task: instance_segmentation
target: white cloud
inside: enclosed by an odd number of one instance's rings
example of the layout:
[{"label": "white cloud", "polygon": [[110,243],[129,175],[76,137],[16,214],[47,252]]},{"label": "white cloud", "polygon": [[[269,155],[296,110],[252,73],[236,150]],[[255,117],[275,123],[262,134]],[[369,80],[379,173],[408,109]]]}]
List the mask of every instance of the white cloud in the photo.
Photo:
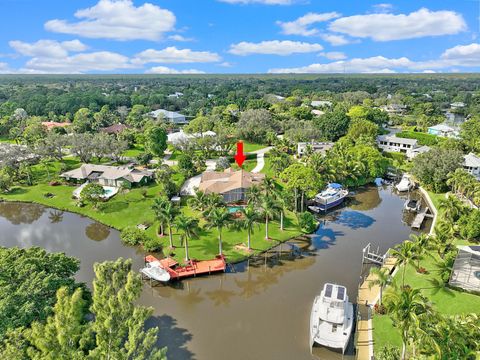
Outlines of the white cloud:
[{"label": "white cloud", "polygon": [[473,43],[468,45],[459,45],[452,48],[448,49],[441,55],[441,59],[442,59],[448,62],[452,62],[454,65],[461,66],[480,66],[480,43]]},{"label": "white cloud", "polygon": [[216,53],[205,51],[196,51],[189,49],[178,49],[175,47],[168,47],[162,50],[148,49],[143,51],[135,55],[135,58],[131,61],[136,64],[157,63],[199,63],[216,62],[221,61],[221,57]]},{"label": "white cloud", "polygon": [[0,62],[0,74],[8,74],[13,72],[10,68],[8,64],[3,62]]},{"label": "white cloud", "polygon": [[218,0],[218,1],[231,4],[255,4],[274,5],[290,5],[295,3],[299,1],[296,0]]},{"label": "white cloud", "polygon": [[373,5],[373,8],[374,12],[379,13],[388,13],[394,8],[393,4],[387,3],[381,3]]},{"label": "white cloud", "polygon": [[83,73],[91,71],[109,71],[132,68],[136,67],[130,63],[129,58],[120,54],[106,51],[99,51],[101,52],[83,53],[61,58],[49,58],[35,57],[29,60],[24,67],[18,72],[27,73]]},{"label": "white cloud", "polygon": [[344,45],[349,44],[352,42],[346,38],[346,37],[342,35],[332,34],[320,34],[319,36],[325,41],[329,43],[333,46],[340,46]]},{"label": "white cloud", "polygon": [[322,64],[312,64],[307,66],[294,68],[286,68],[270,69],[268,73],[345,73],[385,73],[394,72],[398,69],[407,69],[414,64],[412,61],[405,57],[394,59],[387,58],[382,56],[375,56],[377,57],[363,58],[357,58],[346,61],[338,61]]},{"label": "white cloud", "polygon": [[169,41],[170,40],[181,42],[186,42],[193,41],[193,38],[187,38],[179,34],[175,34],[168,37]]},{"label": "white cloud", "polygon": [[467,26],[461,14],[451,11],[431,11],[425,7],[409,14],[373,14],[349,16],[337,19],[330,23],[329,28],[332,31],[347,34],[353,37],[366,38],[370,38],[377,41],[385,41],[407,39],[423,37],[456,34],[466,30]]},{"label": "white cloud", "polygon": [[223,62],[217,65],[219,65],[219,66],[228,68],[233,67],[233,64],[229,62]]},{"label": "white cloud", "polygon": [[205,72],[200,70],[195,69],[179,70],[163,66],[156,66],[158,67],[153,67],[145,72],[148,74],[205,74]]},{"label": "white cloud", "polygon": [[311,43],[291,41],[285,41],[274,40],[270,41],[264,41],[259,43],[241,42],[237,44],[232,44],[230,47],[229,53],[236,55],[244,56],[254,54],[259,54],[280,55],[284,56],[296,53],[309,53],[323,50],[323,46],[316,43]]},{"label": "white cloud", "polygon": [[347,56],[342,52],[324,52],[317,54],[330,60],[343,60],[347,58]]},{"label": "white cloud", "polygon": [[38,57],[48,57],[59,58],[67,56],[70,51],[75,52],[80,52],[86,50],[87,46],[78,40],[60,42],[53,40],[40,40],[34,43],[28,43],[20,41],[10,41],[9,45],[20,54],[25,56]]},{"label": "white cloud", "polygon": [[164,33],[173,30],[176,20],[175,16],[171,11],[163,9],[151,3],[144,3],[143,5],[136,7],[131,0],[100,0],[97,4],[92,7],[79,10],[74,14],[76,18],[81,19],[79,22],[70,22],[57,19],[48,21],[45,25],[46,30],[59,33],[74,34],[89,38],[102,38],[118,40],[133,40],[138,39],[151,40],[155,41],[161,39]]},{"label": "white cloud", "polygon": [[283,34],[288,35],[295,35],[310,36],[318,34],[318,30],[310,28],[309,29],[310,25],[320,22],[325,22],[337,18],[341,16],[341,14],[334,12],[327,13],[309,13],[293,21],[287,22],[277,21],[277,25],[281,27]]}]

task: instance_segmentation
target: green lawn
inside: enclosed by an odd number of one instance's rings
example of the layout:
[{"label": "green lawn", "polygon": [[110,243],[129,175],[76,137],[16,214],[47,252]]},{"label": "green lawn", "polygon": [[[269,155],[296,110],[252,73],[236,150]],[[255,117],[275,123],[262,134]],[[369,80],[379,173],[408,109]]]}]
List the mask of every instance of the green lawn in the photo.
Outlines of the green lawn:
[{"label": "green lawn", "polygon": [[266,145],[253,143],[245,141],[243,142],[244,146],[244,152],[251,152],[259,150],[264,148],[268,146]]},{"label": "green lawn", "polygon": [[[146,232],[151,237],[157,236],[158,223],[154,222],[154,215],[151,207],[156,197],[160,196],[162,187],[154,183],[142,188],[135,188],[124,194],[118,194],[105,203],[101,203],[98,210],[93,209],[91,205],[80,207],[76,206],[76,200],[72,198],[72,193],[75,187],[66,185],[54,186],[48,185],[49,180],[44,166],[36,165],[33,169],[33,176],[42,181],[38,185],[30,186],[23,185],[15,187],[9,194],[1,195],[5,200],[14,201],[35,202],[51,207],[84,215],[110,226],[120,230],[126,227],[148,222],[153,224]],[[280,231],[278,221],[270,222],[269,233],[272,240],[264,241],[265,227],[263,223],[258,225],[252,237],[252,245],[256,254],[275,245],[280,241],[285,241],[301,234],[298,228],[296,217],[293,213],[288,213],[285,220],[285,231]],[[200,233],[198,239],[190,240],[190,257],[200,259],[212,258],[218,251],[217,231],[203,229]],[[223,235],[224,251],[229,261],[239,261],[249,255],[240,250],[235,249],[235,245],[247,242],[246,230],[236,231],[225,229]],[[181,261],[184,257],[184,250],[180,243],[180,237],[175,232],[174,243],[177,248],[174,256]],[[74,158],[65,159],[65,169],[71,169],[79,166],[80,162]],[[52,163],[49,167],[51,174],[59,174],[61,167],[61,163]],[[181,211],[200,219],[200,214],[192,210],[187,206],[183,206]],[[183,183],[183,177],[179,175],[174,178],[176,182]],[[163,245],[168,246],[168,235],[163,238]],[[48,193],[52,193],[54,197],[44,197]],[[143,190],[147,190],[146,198],[142,195]],[[204,225],[203,219],[200,225]]]},{"label": "green lawn", "polygon": [[445,199],[445,193],[437,193],[439,194],[429,191],[428,192],[428,193],[433,203],[437,209],[438,212],[439,208],[439,202],[441,199]]},{"label": "green lawn", "polygon": [[145,151],[144,146],[145,145],[139,144],[135,144],[133,148],[128,150],[124,151],[122,155],[128,157],[136,157],[141,154]]},{"label": "green lawn", "polygon": [[[439,312],[446,315],[451,315],[469,313],[475,313],[480,314],[480,296],[468,293],[445,288],[440,288],[431,282],[433,280],[440,280],[435,265],[435,259],[426,255],[419,265],[428,270],[428,274],[419,274],[411,264],[407,268],[404,282],[414,288],[421,289],[422,293],[431,301],[433,308]],[[376,315],[373,316],[374,342],[375,350],[377,351],[387,344],[394,346],[401,346],[401,339],[400,334],[393,325],[388,315]],[[402,269],[399,269],[395,277],[396,281],[400,284],[402,276]],[[438,259],[437,254],[434,258]],[[387,292],[392,290],[389,288]]]},{"label": "green lawn", "polygon": [[15,141],[10,139],[9,138],[7,135],[0,135],[0,142],[13,143],[15,143]]}]

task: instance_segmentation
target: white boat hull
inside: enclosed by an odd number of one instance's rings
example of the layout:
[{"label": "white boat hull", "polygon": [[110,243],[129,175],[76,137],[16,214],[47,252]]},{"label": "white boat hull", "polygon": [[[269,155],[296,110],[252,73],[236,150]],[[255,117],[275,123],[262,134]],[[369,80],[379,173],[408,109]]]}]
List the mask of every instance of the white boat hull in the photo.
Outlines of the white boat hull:
[{"label": "white boat hull", "polygon": [[140,269],[141,273],[151,279],[162,282],[167,282],[169,281],[171,277],[167,270],[166,270],[159,266],[147,266],[147,267]]}]

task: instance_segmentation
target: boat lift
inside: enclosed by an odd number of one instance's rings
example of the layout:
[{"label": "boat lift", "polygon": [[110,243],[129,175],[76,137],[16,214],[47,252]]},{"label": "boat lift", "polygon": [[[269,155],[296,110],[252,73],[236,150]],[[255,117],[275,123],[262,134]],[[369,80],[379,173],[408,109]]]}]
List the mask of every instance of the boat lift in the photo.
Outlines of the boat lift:
[{"label": "boat lift", "polygon": [[362,263],[365,263],[369,262],[382,266],[388,256],[388,250],[385,254],[381,255],[379,251],[379,247],[378,246],[376,251],[372,251],[371,248],[371,243],[368,243],[366,247],[362,249]]}]

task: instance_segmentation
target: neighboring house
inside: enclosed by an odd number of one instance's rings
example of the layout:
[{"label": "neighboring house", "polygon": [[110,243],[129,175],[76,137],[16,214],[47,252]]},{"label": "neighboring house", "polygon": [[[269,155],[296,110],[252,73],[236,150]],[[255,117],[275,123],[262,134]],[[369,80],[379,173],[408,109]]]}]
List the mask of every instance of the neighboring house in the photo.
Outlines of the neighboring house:
[{"label": "neighboring house", "polygon": [[470,153],[466,155],[465,154],[464,159],[463,168],[469,173],[476,177],[479,181],[480,179],[480,157],[479,157],[473,153]]},{"label": "neighboring house", "polygon": [[182,144],[186,142],[191,139],[196,138],[208,136],[216,136],[216,133],[212,131],[207,131],[203,133],[196,133],[188,134],[181,130],[181,131],[168,134],[167,137],[167,142],[172,144],[173,145],[177,145]]},{"label": "neighboring house", "polygon": [[170,94],[166,97],[171,98],[178,98],[183,96],[184,94],[180,92],[176,92],[172,94]]},{"label": "neighboring house", "polygon": [[315,116],[319,117],[324,115],[325,113],[325,112],[320,110],[314,109],[310,111],[312,112],[311,113]]},{"label": "neighboring house", "polygon": [[331,101],[323,100],[313,100],[315,101],[311,101],[311,106],[314,107],[331,107],[333,105]]},{"label": "neighboring house", "polygon": [[417,155],[415,150],[419,148],[418,143],[419,142],[415,139],[401,138],[394,135],[381,135],[377,137],[377,143],[380,149],[384,151],[404,153],[407,157],[412,158]]},{"label": "neighboring house", "polygon": [[432,126],[428,128],[428,134],[444,137],[453,137],[453,138],[458,136],[458,131],[454,128],[445,124],[437,124],[439,125]]},{"label": "neighboring house", "polygon": [[123,124],[118,123],[105,128],[101,128],[100,131],[105,133],[115,135],[120,133],[129,128],[129,127]]},{"label": "neighboring house", "polygon": [[402,114],[406,111],[407,107],[406,105],[396,104],[391,104],[389,105],[385,105],[380,107],[380,109],[381,109],[389,114],[398,114],[398,115]]},{"label": "neighboring house", "polygon": [[187,124],[188,122],[186,119],[185,115],[175,112],[162,109],[158,109],[147,114],[152,118],[157,120],[161,115],[166,120],[172,123],[177,124]]},{"label": "neighboring house", "polygon": [[410,159],[412,159],[418,155],[429,151],[431,147],[427,146],[421,146],[412,149],[407,152],[407,157]]},{"label": "neighboring house", "polygon": [[452,110],[456,109],[460,109],[465,107],[466,106],[465,103],[461,102],[453,102],[455,103],[451,103],[450,106]]},{"label": "neighboring house", "polygon": [[70,122],[59,122],[48,121],[40,123],[49,131],[55,128],[64,128],[68,127],[72,125]]},{"label": "neighboring house", "polygon": [[300,158],[304,155],[307,149],[307,148],[311,148],[312,152],[319,153],[320,153],[324,156],[328,150],[329,151],[334,145],[334,143],[330,142],[301,142],[297,144],[297,156]]},{"label": "neighboring house", "polygon": [[85,181],[96,182],[104,186],[109,186],[120,187],[124,183],[130,186],[137,185],[144,185],[153,179],[154,175],[153,171],[122,166],[113,166],[90,164],[83,164],[81,167],[64,173],[59,175],[69,181],[73,180],[79,182]]},{"label": "neighboring house", "polygon": [[254,185],[260,185],[265,178],[265,174],[259,173],[252,173],[242,170],[234,171],[231,167],[223,172],[207,171],[202,174],[199,186],[199,190],[200,190],[206,193],[214,193],[222,195],[225,202],[230,203],[243,202],[247,200],[247,190]]}]

